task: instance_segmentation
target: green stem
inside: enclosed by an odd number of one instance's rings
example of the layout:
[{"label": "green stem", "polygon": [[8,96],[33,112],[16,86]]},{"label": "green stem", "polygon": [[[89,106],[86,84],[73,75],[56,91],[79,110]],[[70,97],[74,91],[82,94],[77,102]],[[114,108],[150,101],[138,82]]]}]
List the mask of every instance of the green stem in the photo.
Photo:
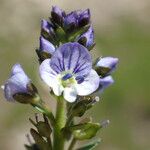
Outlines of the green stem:
[{"label": "green stem", "polygon": [[66,121],[66,113],[65,111],[66,107],[66,103],[64,99],[60,96],[59,98],[58,96],[57,103],[56,118],[56,120],[54,130],[54,139],[53,150],[64,150],[64,147],[65,139],[62,134],[61,130],[63,129],[61,128],[64,128]]},{"label": "green stem", "polygon": [[75,138],[73,138],[68,149],[69,150],[73,150],[74,147],[77,141]]}]

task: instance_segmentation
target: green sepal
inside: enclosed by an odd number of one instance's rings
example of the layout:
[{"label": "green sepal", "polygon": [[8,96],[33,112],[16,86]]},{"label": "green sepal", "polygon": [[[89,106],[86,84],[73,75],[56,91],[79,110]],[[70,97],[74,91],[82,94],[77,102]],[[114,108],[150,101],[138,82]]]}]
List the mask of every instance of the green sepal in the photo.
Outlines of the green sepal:
[{"label": "green sepal", "polygon": [[84,140],[93,138],[101,127],[99,123],[83,123],[85,124],[80,124],[69,127],[69,128],[73,135],[75,139],[80,140]]},{"label": "green sepal", "polygon": [[49,138],[52,131],[52,130],[49,125],[50,124],[44,123],[46,122],[39,121],[36,126],[38,131],[40,135],[45,137],[48,138]]},{"label": "green sepal", "polygon": [[81,147],[76,149],[77,150],[93,150],[101,141],[101,139],[98,139],[85,145]]},{"label": "green sepal", "polygon": [[107,75],[108,75],[108,74],[110,70],[110,68],[102,67],[95,67],[95,72],[96,70],[97,74],[103,77]]},{"label": "green sepal", "polygon": [[89,29],[90,25],[87,25],[83,27],[78,29],[69,35],[68,36],[68,41],[73,42],[77,39],[76,38],[84,33]]},{"label": "green sepal", "polygon": [[32,128],[31,127],[30,132],[35,142],[38,146],[40,149],[44,150],[48,150],[49,146],[48,144],[37,131]]},{"label": "green sepal", "polygon": [[16,93],[18,94],[14,94],[13,97],[17,102],[25,104],[30,104],[33,100],[34,97],[30,94],[24,93]]},{"label": "green sepal", "polygon": [[66,34],[64,30],[61,26],[58,26],[56,29],[56,35],[60,42],[61,43],[66,43],[66,41],[67,43]]},{"label": "green sepal", "polygon": [[52,58],[50,57],[53,56],[49,53],[42,51],[41,51],[38,49],[36,49],[36,52],[39,58],[39,63],[41,63],[46,59]]},{"label": "green sepal", "polygon": [[26,144],[24,145],[26,149],[27,150],[40,150],[37,144],[32,144],[31,146]]}]

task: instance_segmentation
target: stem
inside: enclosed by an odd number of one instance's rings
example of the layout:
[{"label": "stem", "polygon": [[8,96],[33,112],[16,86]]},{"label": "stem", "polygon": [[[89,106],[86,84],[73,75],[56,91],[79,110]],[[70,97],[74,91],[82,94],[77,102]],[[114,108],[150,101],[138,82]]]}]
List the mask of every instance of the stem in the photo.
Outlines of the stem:
[{"label": "stem", "polygon": [[49,146],[50,150],[52,150],[52,145],[51,138],[49,136],[47,139]]},{"label": "stem", "polygon": [[68,149],[69,150],[73,150],[74,147],[77,141],[75,138],[73,138]]},{"label": "stem", "polygon": [[66,120],[66,113],[65,111],[66,107],[66,103],[64,99],[60,96],[59,98],[58,96],[57,103],[56,118],[56,120],[54,130],[54,139],[53,150],[63,150],[64,148],[65,139],[62,134],[61,131],[61,129],[65,126]]}]

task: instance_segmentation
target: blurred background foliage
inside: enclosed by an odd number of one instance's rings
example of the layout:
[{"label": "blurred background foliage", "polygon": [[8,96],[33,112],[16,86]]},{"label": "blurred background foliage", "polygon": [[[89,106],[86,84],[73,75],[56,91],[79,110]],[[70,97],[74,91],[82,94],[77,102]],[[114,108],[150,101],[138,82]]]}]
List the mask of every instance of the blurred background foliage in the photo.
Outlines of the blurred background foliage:
[{"label": "blurred background foliage", "polygon": [[[120,61],[118,68],[114,75],[115,84],[104,92],[101,96],[101,100],[99,104],[88,113],[94,117],[94,121],[99,121],[105,119],[109,119],[111,123],[109,127],[101,131],[98,136],[102,137],[102,142],[97,149],[108,150],[150,150],[150,99],[149,101],[150,93],[150,78],[149,80],[150,66],[150,4],[150,0],[78,0],[74,1],[70,0],[25,0],[0,0],[0,80],[0,84],[3,84],[9,75],[12,65],[18,62],[22,64],[26,72],[37,86],[43,98],[48,99],[48,89],[41,81],[38,75],[38,64],[37,57],[34,50],[38,47],[38,40],[40,33],[40,22],[42,18],[47,19],[52,5],[57,5],[68,11],[72,10],[90,8],[92,13],[92,19],[95,29],[97,46],[93,52],[94,56],[100,55],[105,56],[112,56],[119,57]],[[9,103],[4,100],[2,89],[0,95],[0,149],[7,150],[13,149],[16,150],[24,150],[23,144],[27,142],[25,134],[29,133],[29,129],[31,126],[28,121],[28,117],[33,117],[33,111],[29,106]],[[54,102],[51,100],[49,105],[53,105]]]}]

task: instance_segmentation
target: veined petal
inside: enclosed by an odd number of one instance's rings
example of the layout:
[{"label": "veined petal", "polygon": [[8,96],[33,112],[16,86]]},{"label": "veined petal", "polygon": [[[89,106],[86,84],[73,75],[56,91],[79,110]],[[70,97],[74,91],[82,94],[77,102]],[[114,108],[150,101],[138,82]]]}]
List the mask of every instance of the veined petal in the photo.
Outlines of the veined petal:
[{"label": "veined petal", "polygon": [[75,101],[77,97],[77,92],[75,88],[73,87],[66,87],[64,90],[64,94],[63,92],[64,96],[65,100],[66,100],[71,103]]},{"label": "veined petal", "polygon": [[12,68],[11,72],[11,76],[16,75],[14,74],[20,73],[25,74],[25,73],[20,64],[16,63],[18,64],[15,64]]},{"label": "veined petal", "polygon": [[55,83],[57,74],[50,66],[50,61],[52,60],[49,59],[47,59],[43,61],[40,66],[39,71],[40,75],[42,79],[48,86],[53,87],[51,86]]},{"label": "veined petal", "polygon": [[47,40],[45,39],[41,36],[40,39],[40,50],[48,53],[53,54],[55,52],[55,48],[54,45]]},{"label": "veined petal", "polygon": [[58,73],[63,72],[61,71],[66,71],[70,70],[71,71],[78,76],[86,76],[90,71],[92,67],[92,63],[91,56],[86,48],[79,44],[80,43],[73,42],[75,43],[70,43],[64,44],[58,48],[51,59],[50,65],[52,69],[56,71]]},{"label": "veined petal", "polygon": [[60,96],[63,90],[63,87],[60,83],[57,76],[59,75],[50,67],[50,61],[52,60],[48,59],[45,59],[47,60],[44,60],[40,66],[39,70],[40,74],[41,77],[44,82],[50,87],[51,87],[55,95]]},{"label": "veined petal", "polygon": [[98,75],[95,70],[92,69],[88,76],[85,78],[84,82],[83,82],[80,84],[76,84],[76,86],[77,94],[81,96],[85,96],[90,94],[97,90],[97,89],[99,86],[99,84],[100,80]]}]

